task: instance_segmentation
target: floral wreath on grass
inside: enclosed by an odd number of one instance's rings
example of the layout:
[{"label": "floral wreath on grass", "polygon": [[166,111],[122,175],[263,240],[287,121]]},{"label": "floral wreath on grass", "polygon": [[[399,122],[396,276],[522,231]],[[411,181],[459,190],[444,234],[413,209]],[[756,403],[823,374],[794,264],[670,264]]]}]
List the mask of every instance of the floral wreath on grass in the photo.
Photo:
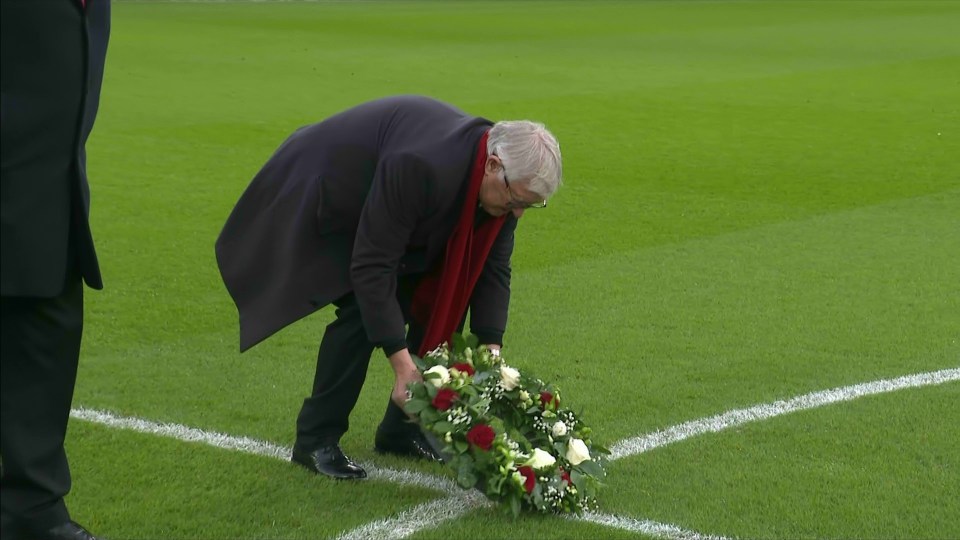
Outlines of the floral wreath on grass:
[{"label": "floral wreath on grass", "polygon": [[451,348],[445,344],[415,360],[425,382],[411,384],[405,410],[418,418],[422,426],[442,439],[447,464],[455,471],[458,484],[465,489],[478,488],[492,500],[504,504],[516,517],[522,509],[550,513],[578,513],[596,506],[596,493],[605,474],[605,457],[610,451],[592,442],[590,430],[571,409],[562,406],[558,389],[538,379],[521,373],[504,362],[498,353],[478,345],[478,337],[455,334]]}]

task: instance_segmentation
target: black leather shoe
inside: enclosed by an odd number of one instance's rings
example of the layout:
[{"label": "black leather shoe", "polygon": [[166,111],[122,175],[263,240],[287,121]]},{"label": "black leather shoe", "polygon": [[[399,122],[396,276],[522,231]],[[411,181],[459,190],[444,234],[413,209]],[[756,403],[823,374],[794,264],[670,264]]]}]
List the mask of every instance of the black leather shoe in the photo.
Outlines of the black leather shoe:
[{"label": "black leather shoe", "polygon": [[92,534],[83,527],[75,522],[68,521],[48,529],[39,529],[27,523],[16,521],[11,521],[3,524],[3,540],[98,540]]},{"label": "black leather shoe", "polygon": [[382,454],[389,454],[404,457],[410,457],[442,463],[444,459],[438,447],[439,443],[430,441],[420,430],[394,435],[389,435],[378,431],[375,440],[375,451]]},{"label": "black leather shoe", "polygon": [[294,447],[292,454],[291,461],[301,465],[311,471],[337,479],[361,479],[367,477],[364,469],[345,456],[338,444],[332,444],[307,451]]},{"label": "black leather shoe", "polygon": [[43,540],[98,540],[92,534],[83,527],[74,521],[69,521],[46,531],[45,536],[39,537]]}]

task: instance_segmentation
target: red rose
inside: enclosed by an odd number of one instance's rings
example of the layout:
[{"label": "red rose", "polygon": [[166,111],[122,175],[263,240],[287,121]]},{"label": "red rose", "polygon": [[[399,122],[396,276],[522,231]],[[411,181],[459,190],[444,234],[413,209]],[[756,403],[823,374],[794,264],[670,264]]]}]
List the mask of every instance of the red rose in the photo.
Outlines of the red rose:
[{"label": "red rose", "polygon": [[484,450],[489,450],[495,437],[495,432],[490,426],[483,424],[478,424],[469,430],[466,436],[467,441],[473,445]]},{"label": "red rose", "polygon": [[531,493],[535,485],[535,473],[531,466],[522,466],[518,468],[518,472],[525,478],[524,487],[525,490],[528,494]]},{"label": "red rose", "polygon": [[475,370],[470,364],[466,363],[457,363],[452,366],[452,368],[456,369],[461,372],[466,373],[470,376],[474,376]]},{"label": "red rose", "polygon": [[450,408],[452,404],[459,396],[455,391],[449,388],[440,388],[432,401],[432,406],[439,410],[444,411]]},{"label": "red rose", "polygon": [[561,478],[569,484],[572,483],[569,472],[561,468],[560,471]]},{"label": "red rose", "polygon": [[559,407],[559,399],[557,398],[551,393],[547,391],[540,392],[540,400],[543,408],[545,408],[552,402],[554,408]]}]

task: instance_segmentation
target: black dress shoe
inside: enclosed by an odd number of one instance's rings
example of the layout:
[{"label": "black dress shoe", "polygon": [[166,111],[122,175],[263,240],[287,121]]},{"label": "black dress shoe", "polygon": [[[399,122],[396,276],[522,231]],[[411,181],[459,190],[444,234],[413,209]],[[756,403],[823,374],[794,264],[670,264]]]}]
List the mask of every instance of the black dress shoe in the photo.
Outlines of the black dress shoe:
[{"label": "black dress shoe", "polygon": [[45,535],[39,537],[40,540],[98,540],[90,532],[80,525],[73,521],[69,521],[45,531]]},{"label": "black dress shoe", "polygon": [[98,540],[92,534],[83,527],[75,522],[71,521],[67,521],[51,528],[47,529],[38,528],[27,523],[19,521],[11,521],[3,523],[3,540]]},{"label": "black dress shoe", "polygon": [[400,434],[390,435],[378,431],[375,440],[375,451],[382,454],[390,454],[405,457],[410,457],[443,463],[444,459],[439,448],[439,443],[431,441],[425,434],[418,430]]},{"label": "black dress shoe", "polygon": [[364,469],[345,456],[337,443],[331,445],[323,446],[308,451],[294,447],[292,454],[291,461],[299,464],[316,473],[321,474],[337,479],[361,479],[367,477]]}]

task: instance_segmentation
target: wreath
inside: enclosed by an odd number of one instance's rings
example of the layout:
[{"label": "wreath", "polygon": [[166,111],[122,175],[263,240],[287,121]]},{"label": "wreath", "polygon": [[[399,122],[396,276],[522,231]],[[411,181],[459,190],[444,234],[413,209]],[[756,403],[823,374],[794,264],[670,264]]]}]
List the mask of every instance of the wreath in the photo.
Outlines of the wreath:
[{"label": "wreath", "polygon": [[523,510],[551,513],[579,513],[596,507],[596,494],[605,475],[605,457],[610,451],[592,441],[590,428],[570,409],[563,405],[558,388],[508,366],[498,353],[478,344],[477,337],[454,334],[451,347],[445,344],[415,360],[425,382],[411,384],[405,410],[418,419],[421,425],[444,443],[445,462],[455,471],[457,483],[465,489],[478,488],[490,499],[503,505],[516,516]]}]

